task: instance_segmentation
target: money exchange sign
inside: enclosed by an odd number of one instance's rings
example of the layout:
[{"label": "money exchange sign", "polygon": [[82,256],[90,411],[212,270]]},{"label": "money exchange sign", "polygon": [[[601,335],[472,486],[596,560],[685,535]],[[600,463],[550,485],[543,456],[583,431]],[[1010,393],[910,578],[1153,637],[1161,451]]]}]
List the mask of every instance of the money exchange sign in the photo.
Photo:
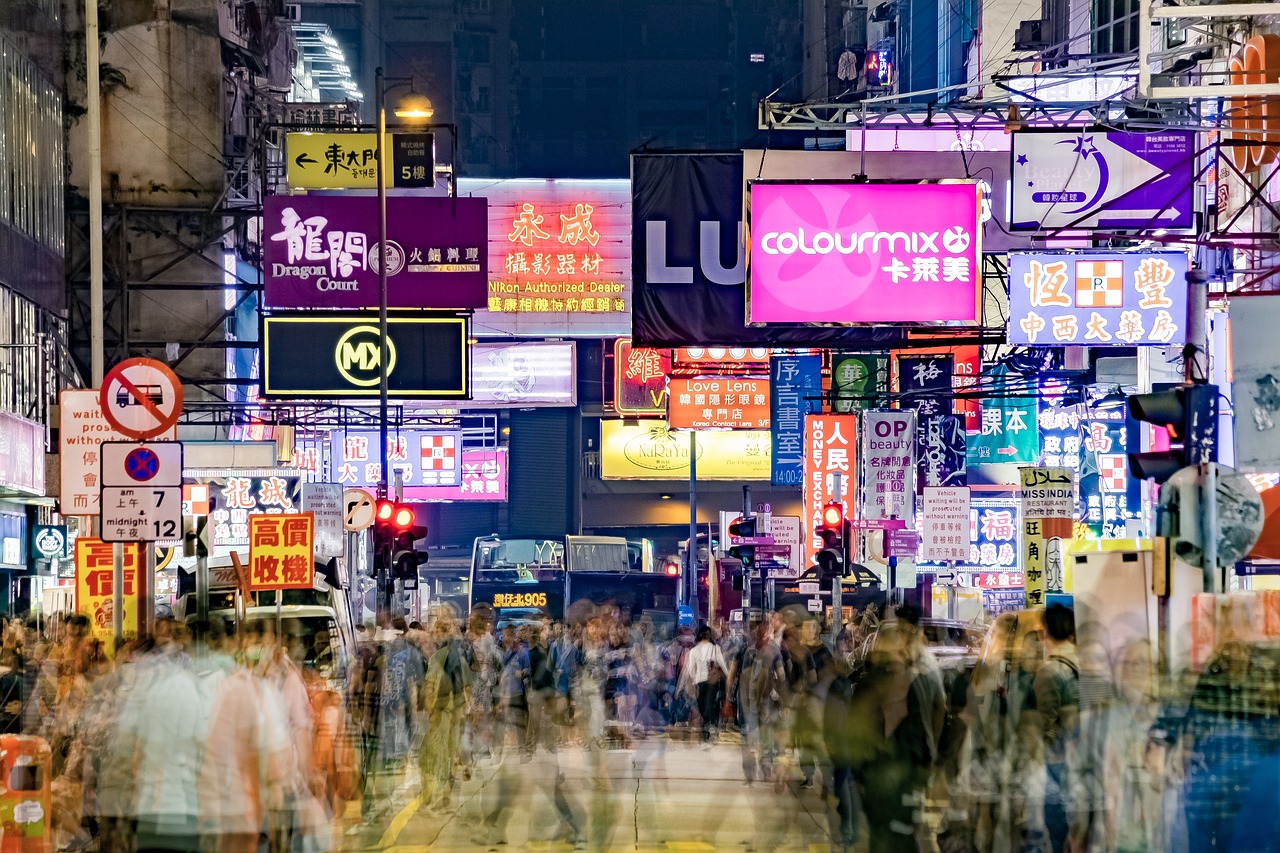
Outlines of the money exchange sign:
[{"label": "money exchange sign", "polygon": [[771,365],[772,399],[771,419],[773,438],[772,461],[772,485],[801,485],[803,477],[803,458],[804,454],[803,431],[804,418],[808,414],[822,411],[821,356],[815,355],[776,356]]},{"label": "money exchange sign", "polygon": [[842,478],[841,496],[845,503],[848,518],[849,496],[855,481],[857,470],[857,419],[855,415],[808,415],[805,420],[805,444],[803,498],[805,536],[804,545],[805,566],[809,565],[824,545],[818,533],[823,506],[836,498],[836,474]]}]

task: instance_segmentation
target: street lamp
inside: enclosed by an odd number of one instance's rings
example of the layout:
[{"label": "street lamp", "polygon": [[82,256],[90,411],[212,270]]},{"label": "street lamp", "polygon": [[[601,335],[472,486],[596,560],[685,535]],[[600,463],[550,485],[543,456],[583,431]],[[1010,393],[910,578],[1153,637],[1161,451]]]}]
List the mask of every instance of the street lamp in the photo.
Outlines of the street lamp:
[{"label": "street lamp", "polygon": [[[376,72],[376,108],[377,116],[376,145],[378,216],[379,335],[380,339],[379,366],[379,420],[381,448],[378,499],[386,499],[389,492],[389,426],[388,403],[389,391],[388,286],[386,174],[387,166],[384,138],[386,133],[386,89],[383,68],[377,67]],[[414,122],[427,122],[435,112],[427,96],[414,93],[412,89],[395,111],[396,116]],[[387,569],[384,565],[379,572],[377,593],[379,610],[390,610],[390,584]],[[412,87],[412,79],[397,82],[397,86],[407,83]]]},{"label": "street lamp", "polygon": [[[384,145],[386,130],[386,89],[383,69],[379,66],[376,70],[376,104],[377,120],[376,143],[379,252],[378,256],[379,292],[379,330],[380,340],[379,367],[379,417],[381,450],[378,498],[387,498],[389,490],[389,432],[388,399],[389,395],[388,292],[386,247],[387,241],[386,163]],[[394,111],[396,116],[412,122],[427,122],[433,116],[434,109],[428,97],[411,89]],[[413,84],[413,79],[399,80],[396,85]]]}]

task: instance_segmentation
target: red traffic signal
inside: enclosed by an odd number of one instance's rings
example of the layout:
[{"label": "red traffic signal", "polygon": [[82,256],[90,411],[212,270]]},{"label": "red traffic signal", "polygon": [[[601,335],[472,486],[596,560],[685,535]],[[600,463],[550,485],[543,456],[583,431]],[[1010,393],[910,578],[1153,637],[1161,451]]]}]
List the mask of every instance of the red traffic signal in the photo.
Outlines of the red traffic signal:
[{"label": "red traffic signal", "polygon": [[823,508],[821,526],[830,530],[841,530],[844,520],[844,507],[842,503],[838,501],[832,501],[825,504]]},{"label": "red traffic signal", "polygon": [[678,576],[680,573],[680,565],[673,561],[668,561],[665,566],[665,574],[669,576]]},{"label": "red traffic signal", "polygon": [[388,523],[397,509],[395,502],[385,499],[377,501],[375,509],[375,522]]}]

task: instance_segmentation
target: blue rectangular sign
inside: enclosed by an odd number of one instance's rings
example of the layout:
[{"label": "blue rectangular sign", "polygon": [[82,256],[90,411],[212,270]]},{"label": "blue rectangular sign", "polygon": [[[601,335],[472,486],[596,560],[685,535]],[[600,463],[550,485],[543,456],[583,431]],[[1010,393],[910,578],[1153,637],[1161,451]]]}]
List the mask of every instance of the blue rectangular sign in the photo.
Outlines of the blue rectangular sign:
[{"label": "blue rectangular sign", "polygon": [[822,394],[821,377],[822,357],[818,355],[775,355],[771,362],[771,411],[772,459],[771,484],[776,485],[799,486],[803,480],[804,446],[804,415],[822,412]]},{"label": "blue rectangular sign", "polygon": [[1043,346],[1162,346],[1182,344],[1186,338],[1184,323],[1187,312],[1187,254],[1178,252],[1044,252],[1036,253],[1012,253],[1009,257],[1010,295],[1009,344]]}]

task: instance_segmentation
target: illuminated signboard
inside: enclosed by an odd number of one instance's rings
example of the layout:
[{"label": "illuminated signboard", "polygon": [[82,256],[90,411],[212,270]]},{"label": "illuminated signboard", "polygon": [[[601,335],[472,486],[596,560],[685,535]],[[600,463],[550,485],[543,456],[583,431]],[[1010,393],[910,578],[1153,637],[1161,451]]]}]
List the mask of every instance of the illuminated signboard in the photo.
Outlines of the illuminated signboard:
[{"label": "illuminated signboard", "polygon": [[1010,295],[1009,343],[1017,345],[1048,346],[1071,345],[1097,346],[1176,345],[1186,341],[1185,320],[1187,308],[1187,255],[1179,252],[1142,253],[1086,252],[1078,253],[1016,253],[1009,255]]},{"label": "illuminated signboard", "polygon": [[630,333],[631,267],[631,182],[624,180],[512,180],[498,181],[463,181],[459,190],[487,198],[490,235],[488,250],[489,277],[486,310],[476,315],[476,333],[564,334],[601,335]]},{"label": "illuminated signboard", "polygon": [[470,405],[531,407],[536,406],[572,406],[576,404],[576,363],[575,344],[571,341],[553,342],[489,343],[474,344],[471,349],[472,391]]},{"label": "illuminated signboard", "polygon": [[732,377],[696,377],[692,378],[674,378],[669,381],[668,406],[668,422],[672,428],[721,428],[768,429],[770,425],[770,380]]},{"label": "illuminated signboard", "polygon": [[[461,454],[461,477],[459,485],[447,486],[443,485],[429,486],[408,484],[403,487],[404,500],[419,502],[451,502],[468,501],[506,502],[508,494],[508,449],[504,447],[485,449],[464,449]],[[375,486],[369,484],[358,487],[369,491],[372,497]]]},{"label": "illuminated signboard", "polygon": [[[689,480],[690,432],[669,430],[665,424],[629,425],[620,420],[602,420],[601,425],[601,479]],[[771,475],[771,433],[767,430],[737,430],[733,431],[697,431],[697,478],[701,480],[724,480],[744,482],[768,482]]]},{"label": "illuminated signboard", "polygon": [[[389,436],[388,459],[392,471],[400,473],[404,486],[457,486],[461,481],[462,432],[457,430],[415,431],[392,431]],[[347,487],[377,486],[381,471],[380,434],[375,431],[344,431],[331,434],[331,481]]]},{"label": "illuminated signboard", "polygon": [[981,191],[977,183],[927,184],[871,184],[755,181],[750,183],[750,251],[748,255],[748,315],[751,323],[900,323],[979,320]]},{"label": "illuminated signboard", "polygon": [[615,383],[614,388],[614,406],[618,412],[627,414],[666,415],[667,379],[672,367],[671,351],[666,349],[633,347],[629,338],[620,338],[615,341],[614,354]]},{"label": "illuminated signboard", "polygon": [[853,517],[848,509],[852,504],[858,469],[857,415],[811,415],[805,418],[805,447],[803,491],[804,525],[807,535],[805,542],[805,566],[811,565],[815,556],[824,546],[818,530],[824,505],[836,499],[836,475],[843,479],[840,490],[842,500],[846,508],[845,518]]},{"label": "illuminated signboard", "polygon": [[767,347],[683,347],[675,350],[674,357],[677,364],[704,364],[709,363],[732,364],[759,364],[769,362],[771,350]]}]

